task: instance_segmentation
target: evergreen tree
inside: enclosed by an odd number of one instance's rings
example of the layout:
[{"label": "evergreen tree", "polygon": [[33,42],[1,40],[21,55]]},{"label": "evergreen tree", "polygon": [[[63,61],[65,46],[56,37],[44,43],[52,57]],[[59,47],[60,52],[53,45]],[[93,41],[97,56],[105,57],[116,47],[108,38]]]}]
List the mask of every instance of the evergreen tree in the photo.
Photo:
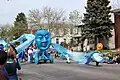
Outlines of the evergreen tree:
[{"label": "evergreen tree", "polygon": [[85,38],[89,39],[93,39],[95,42],[96,43],[102,41],[100,40],[104,38],[108,39],[112,36],[111,32],[112,28],[111,23],[112,25],[112,22],[110,18],[111,16],[110,14],[111,6],[109,6],[110,1],[106,0],[87,0],[87,6],[85,7],[86,11],[86,14],[85,12],[83,21],[84,25],[82,35],[84,40]]},{"label": "evergreen tree", "polygon": [[27,31],[28,29],[28,25],[27,20],[25,14],[21,12],[20,14],[19,12],[14,23],[14,29],[13,27],[15,39],[22,35],[23,34],[29,32]]}]

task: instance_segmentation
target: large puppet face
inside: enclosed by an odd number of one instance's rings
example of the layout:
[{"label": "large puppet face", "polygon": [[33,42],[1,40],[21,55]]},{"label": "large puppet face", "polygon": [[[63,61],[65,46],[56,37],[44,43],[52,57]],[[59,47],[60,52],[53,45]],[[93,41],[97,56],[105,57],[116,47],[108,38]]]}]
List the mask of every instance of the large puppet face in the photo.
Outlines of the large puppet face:
[{"label": "large puppet face", "polygon": [[40,30],[36,32],[36,38],[35,39],[37,48],[41,50],[47,50],[49,47],[51,43],[51,37],[50,33],[46,30]]}]

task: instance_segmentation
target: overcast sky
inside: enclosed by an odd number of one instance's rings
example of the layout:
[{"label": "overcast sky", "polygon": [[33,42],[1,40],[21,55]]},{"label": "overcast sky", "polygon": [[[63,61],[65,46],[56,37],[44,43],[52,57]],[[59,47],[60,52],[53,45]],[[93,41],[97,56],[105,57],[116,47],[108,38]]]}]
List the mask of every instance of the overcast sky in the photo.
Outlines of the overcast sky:
[{"label": "overcast sky", "polygon": [[[29,12],[29,10],[36,9],[42,9],[44,5],[45,6],[49,6],[53,8],[56,8],[65,10],[67,15],[72,11],[75,10],[79,10],[81,13],[82,15],[85,11],[85,8],[84,8],[86,5],[86,1],[88,0],[8,0],[10,1],[6,0],[0,0],[0,24],[4,24],[8,23],[12,24],[14,22],[16,15],[20,12],[24,12],[26,15],[27,16]],[[118,6],[118,4],[120,8],[120,1],[118,0],[109,0],[113,3]]]},{"label": "overcast sky", "polygon": [[11,1],[4,0],[0,0],[0,24],[4,24],[8,23],[12,24],[13,23],[15,18],[17,14],[17,13],[22,12],[24,12],[27,16],[29,11],[29,10],[36,9],[40,9],[44,6],[49,6],[53,8],[56,8],[61,9],[61,8],[65,10],[67,15],[68,13],[69,15],[69,11],[70,12],[77,9],[78,10],[82,13],[86,11],[85,10],[84,8],[86,4],[85,5],[86,1],[87,0],[9,0]]}]

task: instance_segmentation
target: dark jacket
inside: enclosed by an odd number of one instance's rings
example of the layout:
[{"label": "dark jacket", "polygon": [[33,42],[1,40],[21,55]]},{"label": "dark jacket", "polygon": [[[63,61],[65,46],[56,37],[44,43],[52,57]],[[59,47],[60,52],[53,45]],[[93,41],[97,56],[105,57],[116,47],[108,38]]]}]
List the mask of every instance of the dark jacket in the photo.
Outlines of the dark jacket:
[{"label": "dark jacket", "polygon": [[116,60],[117,63],[120,64],[120,58],[119,56]]},{"label": "dark jacket", "polygon": [[17,72],[17,68],[19,71],[21,68],[20,64],[19,64],[18,60],[15,62],[11,63],[7,63],[5,67],[6,70],[8,74],[9,78],[9,80],[18,80]]}]

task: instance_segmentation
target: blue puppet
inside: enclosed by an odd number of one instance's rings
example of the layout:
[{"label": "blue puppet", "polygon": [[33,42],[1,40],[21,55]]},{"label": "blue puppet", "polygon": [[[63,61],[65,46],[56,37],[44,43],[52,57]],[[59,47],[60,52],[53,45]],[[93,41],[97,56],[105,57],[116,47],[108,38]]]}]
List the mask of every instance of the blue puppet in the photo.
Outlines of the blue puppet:
[{"label": "blue puppet", "polygon": [[99,44],[98,42],[96,51],[88,52],[90,53],[80,52],[73,52],[63,47],[58,44],[52,44],[53,48],[60,53],[61,56],[65,56],[67,60],[68,64],[70,61],[71,60],[72,60],[78,63],[79,64],[89,64],[92,58],[96,63],[96,66],[98,66],[100,62],[102,62],[104,58],[100,51],[102,51],[100,50],[104,47],[103,46],[100,42]]},{"label": "blue puppet", "polygon": [[84,64],[89,64],[92,58],[96,63],[96,66],[98,66],[100,62],[102,62],[104,58],[103,57],[102,53],[100,52],[103,48],[103,44],[102,43],[98,43],[96,49],[97,47],[96,51],[88,53],[87,58],[87,62]]},{"label": "blue puppet", "polygon": [[50,46],[51,42],[51,34],[46,30],[40,30],[36,32],[35,37],[35,41],[37,49],[35,53],[35,59],[34,57],[35,64],[38,64],[40,60],[44,60],[45,63],[48,59],[52,64],[53,60],[53,57],[49,54],[48,54],[47,50]]}]

